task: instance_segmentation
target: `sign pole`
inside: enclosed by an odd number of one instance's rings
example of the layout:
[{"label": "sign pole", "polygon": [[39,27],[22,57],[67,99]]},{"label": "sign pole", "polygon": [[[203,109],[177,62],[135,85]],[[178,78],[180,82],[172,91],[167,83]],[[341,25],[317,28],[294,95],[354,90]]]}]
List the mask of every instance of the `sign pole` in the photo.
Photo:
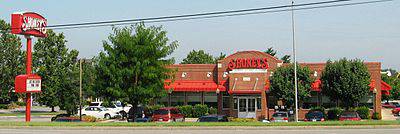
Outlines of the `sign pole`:
[{"label": "sign pole", "polygon": [[293,7],[294,5],[294,1],[292,0],[291,12],[292,28],[292,35],[293,41],[292,39],[293,49],[294,71],[294,82],[295,86],[294,84],[295,96],[295,121],[298,122],[298,114],[299,116],[298,111],[299,111],[298,108],[298,89],[297,85],[298,87],[297,76],[297,60],[296,53],[295,36],[295,32],[294,11]]},{"label": "sign pole", "polygon": [[[27,47],[26,51],[27,55],[26,56],[26,74],[29,75],[31,74],[32,55],[31,44],[32,46],[32,40],[30,36],[25,36],[25,37],[27,40]],[[26,122],[30,122],[31,118],[31,93],[29,92],[27,93],[26,94],[26,119],[25,117]]]}]

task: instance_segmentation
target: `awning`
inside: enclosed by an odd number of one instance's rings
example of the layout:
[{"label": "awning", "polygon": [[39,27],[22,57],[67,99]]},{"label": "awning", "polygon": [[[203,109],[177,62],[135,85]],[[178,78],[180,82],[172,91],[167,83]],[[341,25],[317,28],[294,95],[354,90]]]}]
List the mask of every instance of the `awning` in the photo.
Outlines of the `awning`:
[{"label": "awning", "polygon": [[317,79],[319,80],[315,80],[311,85],[311,91],[313,91],[320,92],[321,90],[321,84],[322,84],[321,80]]},{"label": "awning", "polygon": [[390,91],[392,88],[390,85],[383,81],[381,81],[381,86],[382,94],[389,95],[390,95]]},{"label": "awning", "polygon": [[[380,82],[381,86],[381,93],[387,95],[391,94],[390,93],[390,91],[392,88],[390,85],[385,82],[381,80]],[[370,89],[370,91],[373,91],[375,88],[375,80],[371,80],[370,85],[369,83]]]},{"label": "awning", "polygon": [[176,80],[172,82],[171,80],[165,80],[164,84],[164,88],[167,90],[171,90],[175,92],[185,92],[183,91],[192,92],[198,92],[202,91],[207,92],[216,92],[217,90],[222,91],[226,91],[226,88],[222,85],[220,85],[216,83],[212,80]]}]

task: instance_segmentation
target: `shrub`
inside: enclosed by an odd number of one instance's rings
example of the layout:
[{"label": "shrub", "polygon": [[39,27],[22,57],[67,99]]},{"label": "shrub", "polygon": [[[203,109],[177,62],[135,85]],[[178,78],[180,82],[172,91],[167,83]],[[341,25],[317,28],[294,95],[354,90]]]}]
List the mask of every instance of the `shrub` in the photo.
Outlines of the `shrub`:
[{"label": "shrub", "polygon": [[22,102],[19,101],[15,102],[18,106],[25,106],[25,102]]},{"label": "shrub", "polygon": [[320,111],[324,113],[325,113],[325,109],[326,108],[322,107],[316,106],[318,107],[312,107],[311,106],[310,111]]},{"label": "shrub", "polygon": [[327,115],[329,120],[338,120],[339,119],[339,115],[343,112],[343,109],[335,107],[336,108],[332,108],[328,110],[328,114]]},{"label": "shrub", "polygon": [[196,104],[193,108],[193,117],[197,118],[208,114],[208,110],[209,110],[207,106],[208,105]]},{"label": "shrub", "polygon": [[0,109],[8,109],[8,105],[6,104],[0,104]]},{"label": "shrub", "polygon": [[370,119],[370,117],[369,108],[364,106],[362,107],[358,107],[355,109],[358,114],[359,114],[360,118],[365,119]]},{"label": "shrub", "polygon": [[217,114],[218,113],[218,109],[211,107],[210,106],[209,113],[210,114]]},{"label": "shrub", "polygon": [[382,118],[380,114],[376,112],[374,112],[372,116],[372,119],[379,120],[383,119]]},{"label": "shrub", "polygon": [[235,118],[229,117],[231,118],[228,118],[230,122],[258,122],[256,119],[252,118]]},{"label": "shrub", "polygon": [[185,115],[185,117],[189,117],[189,118],[193,117],[192,111],[193,113],[193,107],[190,105],[186,105],[184,106],[176,106],[178,107],[175,107],[179,109],[181,113]]},{"label": "shrub", "polygon": [[11,102],[13,103],[8,104],[8,109],[14,109],[19,107],[20,106],[15,103],[15,102]]},{"label": "shrub", "polygon": [[[85,115],[87,116],[82,116],[82,121],[87,122],[96,122],[101,120],[99,119],[97,119],[97,118],[93,116],[89,116]],[[77,118],[79,118],[78,116]]]},{"label": "shrub", "polygon": [[148,108],[149,112],[154,113],[154,111],[160,108],[164,107],[164,105],[151,105],[153,106],[148,106]]}]

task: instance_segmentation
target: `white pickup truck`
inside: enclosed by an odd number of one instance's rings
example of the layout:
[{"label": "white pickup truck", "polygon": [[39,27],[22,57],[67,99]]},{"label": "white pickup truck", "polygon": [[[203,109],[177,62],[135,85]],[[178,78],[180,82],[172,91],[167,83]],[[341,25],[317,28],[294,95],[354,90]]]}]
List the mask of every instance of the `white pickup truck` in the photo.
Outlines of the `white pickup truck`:
[{"label": "white pickup truck", "polygon": [[[112,111],[120,113],[120,115],[124,116],[122,117],[126,117],[126,116],[128,112],[131,107],[130,105],[123,107],[121,103],[122,102],[116,101],[118,102],[113,102],[111,106],[105,107],[108,109]],[[92,102],[88,105],[91,106],[104,107],[103,102]]]}]

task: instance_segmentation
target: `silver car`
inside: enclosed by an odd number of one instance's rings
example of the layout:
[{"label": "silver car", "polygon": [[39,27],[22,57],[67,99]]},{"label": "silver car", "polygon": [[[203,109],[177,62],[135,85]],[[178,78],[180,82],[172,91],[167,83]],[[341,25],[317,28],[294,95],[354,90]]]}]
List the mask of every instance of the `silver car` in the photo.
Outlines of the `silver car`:
[{"label": "silver car", "polygon": [[289,122],[289,120],[288,113],[286,112],[275,112],[272,116],[271,122]]}]

